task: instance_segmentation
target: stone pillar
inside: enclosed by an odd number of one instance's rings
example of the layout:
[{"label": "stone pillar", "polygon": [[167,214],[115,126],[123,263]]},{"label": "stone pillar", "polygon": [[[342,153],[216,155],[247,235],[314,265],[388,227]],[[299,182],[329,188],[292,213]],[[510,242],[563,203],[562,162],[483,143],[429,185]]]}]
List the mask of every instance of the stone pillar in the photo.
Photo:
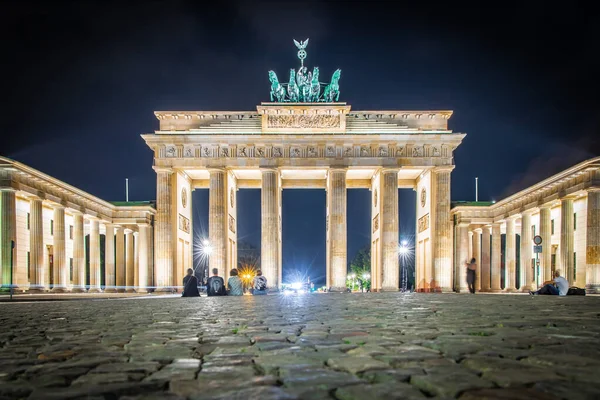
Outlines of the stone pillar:
[{"label": "stone pillar", "polygon": [[[17,238],[16,211],[16,191],[10,188],[0,190],[0,257],[1,283],[3,287],[10,288],[11,282],[11,258],[12,256],[13,279],[13,284],[15,280],[16,260]],[[14,249],[11,245],[14,240]]]},{"label": "stone pillar", "polygon": [[328,243],[329,249],[328,253],[329,259],[328,263],[327,280],[330,284],[332,291],[342,292],[346,292],[347,264],[347,237],[346,204],[347,195],[346,188],[346,169],[339,168],[331,168],[328,173],[327,189],[328,220],[330,233]]},{"label": "stone pillar", "polygon": [[100,254],[100,245],[99,222],[97,219],[91,219],[90,222],[89,255],[90,261],[90,287],[89,292],[93,292],[97,293],[101,292],[101,277]]},{"label": "stone pillar", "polygon": [[139,233],[138,238],[139,242],[138,249],[138,269],[139,267],[138,277],[139,281],[137,291],[139,293],[143,293],[147,292],[148,280],[148,271],[149,253],[150,255],[149,246],[149,236],[150,228],[149,224],[139,224]]},{"label": "stone pillar", "polygon": [[574,237],[574,221],[573,198],[565,198],[561,200],[561,224],[560,247],[560,255],[562,272],[561,276],[565,277],[570,283],[574,283],[573,269]]},{"label": "stone pillar", "polygon": [[[476,270],[476,279],[475,286],[476,290],[481,290],[481,267],[482,263],[481,256],[482,258],[481,245],[481,237],[482,229],[478,228],[473,230],[472,239],[472,251],[473,249],[472,257],[475,258],[477,267]],[[489,253],[488,255],[488,261],[489,259]]]},{"label": "stone pillar", "polygon": [[469,257],[469,240],[468,233],[469,223],[461,222],[456,226],[457,234],[457,242],[455,270],[455,290],[459,292],[468,292],[468,286],[466,280],[466,273],[467,268],[465,264],[470,261]]},{"label": "stone pillar", "polygon": [[381,239],[382,279],[382,291],[399,291],[399,263],[398,252],[399,224],[398,201],[398,169],[383,169],[380,176],[381,182],[381,211],[380,215]]},{"label": "stone pillar", "polygon": [[482,227],[481,250],[481,267],[480,265],[481,273],[481,291],[486,292],[491,290],[490,282],[491,270],[490,239],[491,241],[491,227],[490,225]]},{"label": "stone pillar", "polygon": [[134,240],[133,231],[129,229],[125,229],[126,253],[126,271],[125,286],[126,292],[130,293],[135,292],[134,288],[135,282],[135,277],[134,264],[135,260],[134,255]]},{"label": "stone pillar", "polygon": [[148,224],[147,228],[147,232],[148,238],[147,236],[148,250],[148,261],[147,284],[147,289],[154,288],[155,285],[154,280],[154,273],[153,256],[154,252],[153,233],[153,226],[150,224]]},{"label": "stone pillar", "polygon": [[452,291],[452,271],[453,249],[452,226],[450,212],[450,195],[451,171],[453,167],[448,167],[441,169],[436,169],[432,174],[433,199],[435,199],[435,204],[432,204],[432,209],[435,211],[433,236],[434,242],[434,249],[433,253],[434,263],[434,283],[433,287],[438,291],[448,292]]},{"label": "stone pillar", "polygon": [[164,290],[169,292],[173,284],[173,258],[172,223],[173,219],[172,214],[172,204],[171,187],[173,170],[168,168],[155,168],[157,175],[157,207],[155,237],[156,248],[155,251],[155,265],[158,291]]},{"label": "stone pillar", "polygon": [[45,273],[46,269],[44,259],[44,246],[43,223],[43,207],[42,200],[38,198],[32,198],[30,201],[30,281],[29,292],[39,292],[45,290]]},{"label": "stone pillar", "polygon": [[516,240],[515,225],[516,217],[512,216],[506,219],[506,239],[505,272],[505,290],[508,292],[512,292],[516,291]]},{"label": "stone pillar", "polygon": [[83,213],[78,212],[73,212],[73,259],[74,279],[73,292],[86,292],[86,276],[85,253],[85,242],[84,219]]},{"label": "stone pillar", "polygon": [[66,259],[65,234],[65,208],[61,205],[56,205],[54,208],[54,213],[53,218],[54,222],[53,245],[53,261],[54,265],[53,270],[53,277],[54,285],[51,291],[61,293],[66,291],[67,276]]},{"label": "stone pillar", "polygon": [[587,206],[586,255],[587,268],[586,272],[586,293],[600,293],[600,189],[595,188],[588,191]]},{"label": "stone pillar", "polygon": [[133,253],[134,257],[134,288],[135,292],[139,286],[139,232],[134,232],[133,234],[134,238],[134,249]]},{"label": "stone pillar", "polygon": [[115,259],[115,226],[112,224],[105,224],[105,292],[116,292]]},{"label": "stone pillar", "polygon": [[280,260],[279,253],[279,194],[280,190],[279,183],[279,172],[275,169],[261,169],[262,180],[261,191],[261,268],[263,275],[266,277],[269,288],[278,288],[281,283],[279,279],[281,267],[279,261]]},{"label": "stone pillar", "polygon": [[124,292],[126,284],[125,249],[125,242],[124,227],[118,226],[114,229],[116,230],[115,239],[115,262],[116,290],[119,292]]},{"label": "stone pillar", "polygon": [[225,169],[210,169],[209,196],[209,240],[212,251],[209,257],[209,276],[213,276],[211,272],[213,268],[217,268],[220,276],[226,277],[227,259],[227,254],[226,229],[228,229],[227,215],[226,174]]},{"label": "stone pillar", "polygon": [[521,219],[520,252],[520,291],[526,292],[530,290],[534,274],[531,266],[532,252],[532,236],[531,211],[523,211]]},{"label": "stone pillar", "polygon": [[551,236],[551,209],[550,205],[545,205],[540,208],[540,235],[542,238],[542,250],[540,264],[540,277],[536,276],[538,267],[536,265],[536,274],[534,274],[534,281],[536,282],[536,286],[540,286],[544,281],[552,279],[551,268],[552,249]]},{"label": "stone pillar", "polygon": [[492,244],[491,267],[491,292],[497,292],[501,291],[501,223],[492,223]]}]

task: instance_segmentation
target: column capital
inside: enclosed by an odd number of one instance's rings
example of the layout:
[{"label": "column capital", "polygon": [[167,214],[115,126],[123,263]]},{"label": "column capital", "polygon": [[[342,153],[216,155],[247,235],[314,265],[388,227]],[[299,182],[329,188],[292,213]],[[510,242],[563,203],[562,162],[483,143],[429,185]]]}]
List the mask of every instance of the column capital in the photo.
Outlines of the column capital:
[{"label": "column capital", "polygon": [[151,225],[150,223],[144,222],[142,223],[137,223],[137,226],[140,227],[147,227]]},{"label": "column capital", "polygon": [[479,234],[481,234],[483,230],[483,229],[484,228],[476,228],[471,231]]},{"label": "column capital", "polygon": [[512,214],[514,215],[510,215],[507,217],[505,219],[506,222],[510,221],[511,222],[515,222],[516,220],[516,219],[520,218],[520,214]]},{"label": "column capital", "polygon": [[0,192],[15,192],[18,191],[14,188],[10,187],[0,187]]},{"label": "column capital", "polygon": [[529,216],[533,215],[536,211],[535,207],[530,209],[523,210],[520,212],[521,216],[525,215],[529,215]]},{"label": "column capital", "polygon": [[337,171],[342,172],[346,172],[348,171],[348,167],[341,167],[333,166],[328,168],[328,172]]},{"label": "column capital", "polygon": [[545,203],[543,204],[538,206],[538,207],[540,210],[541,211],[543,209],[551,210],[552,206],[552,204],[550,203]]},{"label": "column capital", "polygon": [[133,230],[129,228],[125,228],[124,231],[125,234],[128,235],[126,234],[131,234],[135,232]]},{"label": "column capital", "polygon": [[260,167],[259,169],[261,173],[266,172],[272,172],[276,173],[279,172],[279,168],[275,167]]},{"label": "column capital", "polygon": [[211,174],[214,173],[223,173],[227,172],[226,169],[227,168],[221,167],[210,167],[208,168],[205,169]]},{"label": "column capital", "polygon": [[470,221],[459,221],[457,225],[457,226],[462,228],[467,227],[468,227],[472,224],[471,223]]},{"label": "column capital", "polygon": [[382,174],[389,173],[398,173],[400,169],[401,168],[397,168],[385,167],[383,168],[382,168],[378,171]]},{"label": "column capital", "polygon": [[167,173],[173,173],[174,171],[174,169],[170,167],[163,167],[153,166],[152,168],[154,169],[156,173],[162,172]]},{"label": "column capital", "polygon": [[595,193],[600,192],[600,187],[590,187],[585,190],[589,193],[592,192],[592,193],[597,192]]}]

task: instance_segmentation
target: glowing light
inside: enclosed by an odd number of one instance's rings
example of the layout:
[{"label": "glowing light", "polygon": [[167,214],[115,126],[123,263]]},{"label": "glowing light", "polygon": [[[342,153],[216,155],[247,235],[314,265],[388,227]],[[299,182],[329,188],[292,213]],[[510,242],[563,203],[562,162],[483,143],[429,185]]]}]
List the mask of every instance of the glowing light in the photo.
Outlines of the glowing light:
[{"label": "glowing light", "polygon": [[367,280],[370,279],[370,274],[368,273],[364,274],[363,275],[363,279]]},{"label": "glowing light", "polygon": [[302,288],[302,283],[300,282],[295,282],[290,285],[291,288],[297,290]]},{"label": "glowing light", "polygon": [[209,246],[210,242],[206,239],[205,238],[202,242],[203,246]]},{"label": "glowing light", "polygon": [[406,255],[408,253],[409,249],[404,245],[403,245],[399,247],[398,252],[401,255]]},{"label": "glowing light", "polygon": [[401,243],[402,246],[407,246],[408,244],[409,243],[405,240],[402,240]]}]

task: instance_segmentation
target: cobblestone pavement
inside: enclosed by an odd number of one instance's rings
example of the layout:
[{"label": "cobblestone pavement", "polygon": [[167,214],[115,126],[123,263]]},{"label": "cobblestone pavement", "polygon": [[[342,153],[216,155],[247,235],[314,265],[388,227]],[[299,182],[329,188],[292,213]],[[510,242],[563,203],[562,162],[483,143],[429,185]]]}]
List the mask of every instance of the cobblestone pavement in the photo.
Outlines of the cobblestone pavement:
[{"label": "cobblestone pavement", "polygon": [[366,294],[314,294],[310,295],[207,298],[155,298],[0,304],[0,398],[40,399],[297,399],[423,399],[428,397],[471,399],[600,399],[600,297],[573,297],[486,295],[372,293]]}]

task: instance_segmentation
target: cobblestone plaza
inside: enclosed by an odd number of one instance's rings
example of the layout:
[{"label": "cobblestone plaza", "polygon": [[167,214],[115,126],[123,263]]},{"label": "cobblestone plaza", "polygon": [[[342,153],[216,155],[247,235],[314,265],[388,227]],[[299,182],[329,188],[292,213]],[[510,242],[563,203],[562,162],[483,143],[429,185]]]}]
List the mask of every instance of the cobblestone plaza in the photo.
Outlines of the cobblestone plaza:
[{"label": "cobblestone plaza", "polygon": [[598,382],[600,321],[599,297],[565,297],[553,296],[372,293],[352,294],[333,294],[208,298],[155,297],[113,300],[87,300],[6,304],[2,305],[0,344],[0,398],[57,399],[93,398],[100,399],[357,399],[487,398],[492,399],[591,399],[600,397]]}]

